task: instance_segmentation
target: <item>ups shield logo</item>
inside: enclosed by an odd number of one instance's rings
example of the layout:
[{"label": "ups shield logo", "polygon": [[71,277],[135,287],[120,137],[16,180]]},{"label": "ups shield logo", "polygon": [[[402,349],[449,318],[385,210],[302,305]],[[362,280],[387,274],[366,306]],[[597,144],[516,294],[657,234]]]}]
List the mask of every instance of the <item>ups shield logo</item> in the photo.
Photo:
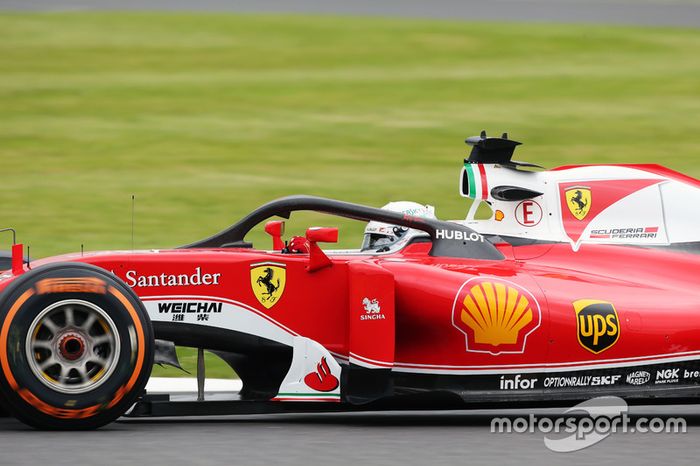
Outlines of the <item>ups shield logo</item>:
[{"label": "ups shield logo", "polygon": [[618,341],[620,333],[619,319],[616,311],[612,303],[594,300],[577,300],[573,304],[576,315],[578,339],[581,346],[594,354],[598,354],[611,347]]}]

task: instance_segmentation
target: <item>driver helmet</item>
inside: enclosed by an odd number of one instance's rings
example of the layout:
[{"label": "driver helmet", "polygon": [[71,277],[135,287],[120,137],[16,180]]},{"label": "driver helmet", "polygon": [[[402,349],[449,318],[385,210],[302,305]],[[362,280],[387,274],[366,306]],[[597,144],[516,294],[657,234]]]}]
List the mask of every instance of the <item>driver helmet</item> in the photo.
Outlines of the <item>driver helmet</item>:
[{"label": "driver helmet", "polygon": [[[421,234],[421,231],[404,227],[375,221],[371,221],[367,225],[364,232],[364,236],[361,251],[372,251],[381,252],[386,251],[401,240],[407,241],[412,238]],[[415,202],[407,201],[398,201],[396,202],[391,202],[383,206],[382,209],[417,217],[436,219],[434,206],[424,205]]]}]

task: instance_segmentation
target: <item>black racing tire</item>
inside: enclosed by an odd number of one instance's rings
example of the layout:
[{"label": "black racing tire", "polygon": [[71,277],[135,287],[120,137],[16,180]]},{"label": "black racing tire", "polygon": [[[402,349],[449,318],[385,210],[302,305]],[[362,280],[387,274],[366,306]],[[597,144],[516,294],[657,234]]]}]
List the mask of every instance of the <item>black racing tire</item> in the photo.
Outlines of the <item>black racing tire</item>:
[{"label": "black racing tire", "polygon": [[0,295],[0,395],[11,414],[23,422],[36,428],[51,430],[80,430],[97,428],[113,421],[125,413],[143,391],[152,369],[154,353],[154,338],[151,322],[143,305],[131,289],[114,275],[98,267],[80,263],[59,263],[40,267],[19,277]]}]

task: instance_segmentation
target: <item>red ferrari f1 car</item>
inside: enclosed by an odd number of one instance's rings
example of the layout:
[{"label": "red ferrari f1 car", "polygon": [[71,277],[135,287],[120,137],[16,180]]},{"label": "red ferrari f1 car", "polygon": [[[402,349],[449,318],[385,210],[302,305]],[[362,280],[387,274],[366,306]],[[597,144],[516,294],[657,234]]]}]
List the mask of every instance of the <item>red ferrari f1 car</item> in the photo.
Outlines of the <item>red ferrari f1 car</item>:
[{"label": "red ferrari f1 car", "polygon": [[[226,230],[207,239],[174,250],[110,251],[69,255],[28,262],[19,243],[0,265],[0,397],[7,411],[29,425],[52,429],[82,429],[99,427],[123,415],[152,416],[282,412],[411,409],[457,409],[500,406],[567,405],[595,396],[616,395],[633,402],[687,402],[700,396],[700,181],[655,165],[570,166],[541,171],[511,160],[517,141],[482,136],[466,140],[473,147],[460,172],[460,194],[489,204],[493,213],[488,220],[474,220],[474,208],[463,221],[449,221],[310,196],[291,196],[265,204]],[[175,345],[206,349],[222,357],[242,379],[242,390],[230,399],[179,401],[143,392],[154,361],[167,362]],[[393,231],[388,242],[367,241],[362,249],[334,251],[319,246],[337,241],[337,228],[308,228],[305,237],[284,238],[283,220],[268,220],[264,229],[272,238],[272,250],[257,249],[244,240],[253,227],[273,217],[285,218],[302,209],[383,225],[371,234]]]}]

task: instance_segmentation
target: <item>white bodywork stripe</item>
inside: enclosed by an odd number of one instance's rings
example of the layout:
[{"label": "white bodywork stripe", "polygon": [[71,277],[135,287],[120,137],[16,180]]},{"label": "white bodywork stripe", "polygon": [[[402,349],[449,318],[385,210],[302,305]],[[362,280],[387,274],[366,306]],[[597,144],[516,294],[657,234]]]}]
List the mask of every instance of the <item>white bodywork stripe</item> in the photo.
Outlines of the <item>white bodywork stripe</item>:
[{"label": "white bodywork stripe", "polygon": [[182,323],[216,327],[259,336],[291,346],[293,345],[293,337],[298,335],[288,328],[261,312],[243,303],[219,297],[195,296],[154,296],[141,298],[152,321],[157,322],[172,322],[173,313],[160,313],[158,304],[170,302],[194,302],[201,301],[222,303],[222,313],[207,313],[208,321],[198,321],[195,314],[183,314],[190,318]]}]

